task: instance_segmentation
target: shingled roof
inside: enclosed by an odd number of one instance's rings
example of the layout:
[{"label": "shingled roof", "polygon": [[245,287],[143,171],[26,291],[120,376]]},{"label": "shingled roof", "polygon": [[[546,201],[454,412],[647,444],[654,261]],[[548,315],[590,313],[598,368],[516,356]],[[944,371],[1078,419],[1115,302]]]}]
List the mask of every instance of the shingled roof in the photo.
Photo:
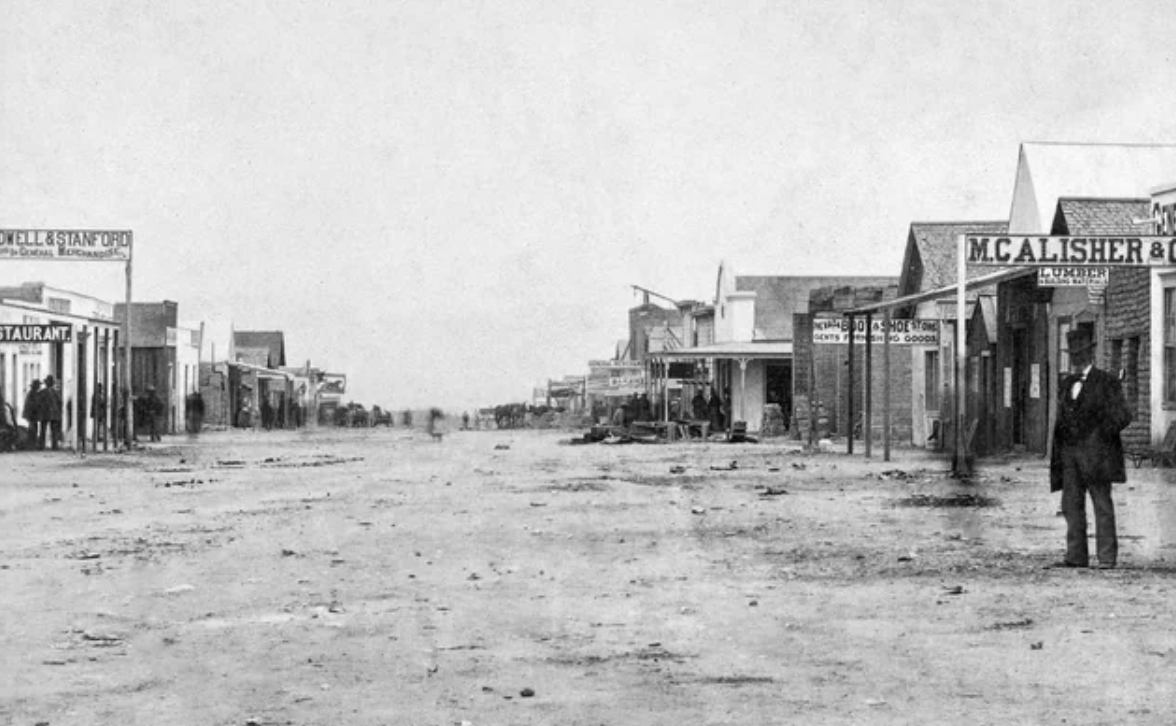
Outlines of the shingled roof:
[{"label": "shingled roof", "polygon": [[819,277],[797,276],[735,276],[736,291],[755,291],[755,336],[757,341],[793,341],[793,313],[808,313],[811,291],[829,287],[877,287],[884,288],[896,285],[899,278],[876,276],[839,276]]},{"label": "shingled roof", "polygon": [[242,353],[251,349],[264,349],[268,352],[265,367],[276,368],[286,365],[286,360],[284,346],[284,334],[280,331],[233,331],[233,338],[234,350]]},{"label": "shingled roof", "polygon": [[1065,197],[1058,200],[1051,230],[1051,235],[1100,235],[1133,234],[1147,235],[1151,233],[1150,200],[1145,198],[1109,199]]},{"label": "shingled roof", "polygon": [[[1003,234],[1008,231],[1008,222],[1002,221],[915,222],[910,225],[900,281],[898,295],[902,297],[940,288],[957,283],[958,247],[958,235],[969,233]],[[993,272],[996,268],[971,266],[965,275],[969,279]]]}]

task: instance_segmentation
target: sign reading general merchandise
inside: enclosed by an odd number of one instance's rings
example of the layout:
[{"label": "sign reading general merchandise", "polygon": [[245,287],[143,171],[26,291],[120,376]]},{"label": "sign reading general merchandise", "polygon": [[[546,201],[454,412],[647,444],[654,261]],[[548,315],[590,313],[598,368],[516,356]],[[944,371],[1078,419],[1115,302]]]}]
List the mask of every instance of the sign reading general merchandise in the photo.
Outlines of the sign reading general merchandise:
[{"label": "sign reading general merchandise", "polygon": [[645,373],[643,364],[634,361],[590,360],[589,365],[590,372],[587,384],[587,394],[620,396],[637,394],[645,390]]},{"label": "sign reading general merchandise", "polygon": [[[939,322],[934,320],[892,319],[889,326],[889,343],[900,345],[939,345]],[[813,344],[847,344],[849,340],[849,322],[845,319],[830,319],[825,318],[813,320]],[[883,332],[885,328],[885,320],[872,320],[871,325],[870,343],[881,345],[884,341]],[[854,322],[854,343],[865,343],[865,320],[858,318]]]},{"label": "sign reading general merchandise", "polygon": [[1057,266],[1157,266],[1176,265],[1176,237],[1165,236],[1111,237],[1053,237],[961,235],[966,261],[969,265]]},{"label": "sign reading general merchandise", "polygon": [[0,229],[0,259],[12,259],[25,261],[48,260],[87,261],[113,261],[126,262],[131,260],[132,250],[132,232],[124,230],[48,230]]},{"label": "sign reading general merchandise", "polygon": [[72,342],[72,327],[64,324],[26,324],[0,324],[0,343],[19,343],[23,344],[38,343],[57,343]]}]

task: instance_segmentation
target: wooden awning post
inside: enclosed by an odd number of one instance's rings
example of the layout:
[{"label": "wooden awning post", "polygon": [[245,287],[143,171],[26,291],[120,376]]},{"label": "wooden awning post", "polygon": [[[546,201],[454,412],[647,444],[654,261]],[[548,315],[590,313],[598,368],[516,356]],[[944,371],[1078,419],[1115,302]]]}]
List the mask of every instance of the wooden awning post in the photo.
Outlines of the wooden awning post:
[{"label": "wooden awning post", "polygon": [[891,321],[891,308],[884,309],[884,321],[883,326],[884,330],[883,347],[884,356],[883,385],[883,435],[884,461],[888,463],[891,459],[891,442],[890,438],[891,418],[891,401],[890,397],[891,389],[890,335]]},{"label": "wooden awning post", "polygon": [[872,313],[867,313],[865,319],[865,357],[864,366],[865,370],[863,431],[864,447],[865,458],[870,458],[872,454],[872,329],[873,318]]},{"label": "wooden awning post", "polygon": [[848,374],[847,399],[847,454],[851,455],[854,453],[853,438],[854,398],[854,324],[855,320],[854,315],[848,314],[848,326],[849,330],[847,362]]}]

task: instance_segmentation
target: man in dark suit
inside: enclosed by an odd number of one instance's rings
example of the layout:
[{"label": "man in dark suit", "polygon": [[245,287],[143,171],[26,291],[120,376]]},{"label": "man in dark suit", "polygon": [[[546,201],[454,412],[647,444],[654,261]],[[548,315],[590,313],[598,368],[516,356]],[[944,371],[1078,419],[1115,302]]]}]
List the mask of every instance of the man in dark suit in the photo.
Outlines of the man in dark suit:
[{"label": "man in dark suit", "polygon": [[1087,567],[1089,563],[1087,533],[1086,496],[1090,494],[1095,516],[1098,568],[1113,569],[1117,563],[1117,540],[1114,508],[1111,495],[1112,483],[1127,481],[1120,431],[1132,421],[1132,413],[1123,396],[1118,378],[1093,366],[1095,343],[1088,328],[1069,332],[1067,339],[1073,372],[1061,383],[1053,440],[1051,464],[1051,491],[1062,491],[1062,510],[1067,523],[1066,556],[1057,567]]}]

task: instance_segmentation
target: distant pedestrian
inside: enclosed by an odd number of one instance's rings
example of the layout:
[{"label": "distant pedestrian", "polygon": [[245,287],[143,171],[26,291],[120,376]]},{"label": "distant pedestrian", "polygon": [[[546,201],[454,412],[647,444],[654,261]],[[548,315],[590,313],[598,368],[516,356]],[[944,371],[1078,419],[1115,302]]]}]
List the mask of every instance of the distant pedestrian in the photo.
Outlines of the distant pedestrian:
[{"label": "distant pedestrian", "polygon": [[1132,420],[1132,413],[1122,394],[1120,382],[1115,376],[1093,366],[1095,343],[1089,330],[1079,329],[1070,332],[1066,338],[1073,372],[1063,380],[1059,393],[1050,467],[1051,491],[1062,491],[1062,509],[1067,523],[1066,556],[1056,567],[1087,567],[1089,563],[1086,506],[1086,498],[1089,493],[1095,515],[1098,567],[1102,569],[1114,568],[1117,563],[1117,537],[1114,507],[1111,495],[1112,482],[1126,482],[1124,455],[1120,433]]},{"label": "distant pedestrian", "polygon": [[161,441],[159,430],[159,418],[163,412],[163,404],[161,400],[158,396],[154,385],[148,385],[146,388],[146,394],[143,400],[143,410],[147,420],[150,441],[155,442]]},{"label": "distant pedestrian", "polygon": [[28,422],[29,442],[36,442],[37,448],[43,448],[43,439],[40,439],[41,405],[41,388],[42,384],[40,380],[36,379],[30,383],[30,389],[26,395],[22,410],[22,417]]},{"label": "distant pedestrian", "polygon": [[44,441],[47,430],[50,438],[50,445],[52,450],[57,450],[61,441],[62,417],[62,400],[61,393],[57,388],[54,375],[47,375],[40,394],[42,421],[39,436],[39,448],[45,449]]},{"label": "distant pedestrian", "polygon": [[185,398],[186,427],[189,434],[199,434],[202,429],[204,414],[204,401],[202,396],[199,391],[194,391]]},{"label": "distant pedestrian", "polygon": [[711,385],[710,394],[707,404],[708,417],[710,421],[710,427],[712,431],[722,431],[724,424],[724,417],[723,413],[724,409],[723,401],[715,388]]},{"label": "distant pedestrian", "polygon": [[697,421],[707,420],[708,416],[707,411],[707,401],[700,387],[695,393],[691,401],[691,411],[693,419]]},{"label": "distant pedestrian", "polygon": [[99,439],[105,439],[106,433],[106,418],[107,400],[102,382],[95,385],[95,390],[91,398],[90,409],[90,416],[93,421],[93,436],[95,444]]}]

